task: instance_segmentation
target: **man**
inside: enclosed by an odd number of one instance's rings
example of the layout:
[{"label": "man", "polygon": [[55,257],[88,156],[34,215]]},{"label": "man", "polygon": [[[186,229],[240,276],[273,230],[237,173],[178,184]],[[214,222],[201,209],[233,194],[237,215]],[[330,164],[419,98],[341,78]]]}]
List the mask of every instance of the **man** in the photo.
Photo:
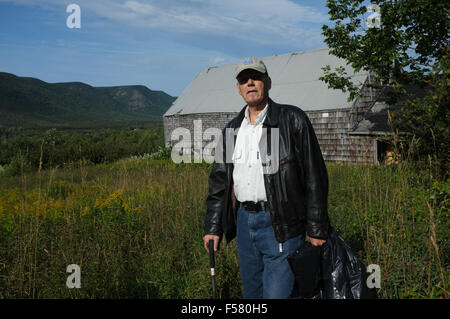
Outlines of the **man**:
[{"label": "man", "polygon": [[[312,245],[320,246],[325,243],[328,233],[329,221],[327,211],[328,178],[323,158],[313,128],[306,114],[296,106],[277,104],[269,98],[271,79],[262,60],[252,57],[243,60],[237,67],[235,72],[238,92],[247,104],[235,118],[223,130],[222,137],[209,179],[209,193],[206,204],[204,245],[209,253],[208,242],[214,239],[214,250],[217,251],[221,239],[224,233],[228,243],[236,236],[244,298],[290,298],[293,290],[294,276],[286,258],[304,243],[306,232]],[[221,161],[229,151],[232,147],[232,160]],[[276,165],[275,169],[267,169],[274,161]],[[229,131],[234,132],[234,140],[229,138]]]}]

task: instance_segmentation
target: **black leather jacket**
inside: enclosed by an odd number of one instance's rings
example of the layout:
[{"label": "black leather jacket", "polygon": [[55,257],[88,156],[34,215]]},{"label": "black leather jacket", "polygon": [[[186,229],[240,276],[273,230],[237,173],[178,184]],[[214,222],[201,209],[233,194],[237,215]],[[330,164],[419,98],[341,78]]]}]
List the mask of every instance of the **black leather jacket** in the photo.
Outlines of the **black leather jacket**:
[{"label": "black leather jacket", "polygon": [[[278,169],[264,174],[265,189],[275,235],[277,241],[282,243],[290,238],[306,231],[310,237],[326,239],[328,235],[329,220],[327,211],[328,179],[326,168],[319,145],[312,126],[306,114],[296,106],[278,104],[269,99],[267,115],[263,123],[263,131],[267,132],[267,138],[261,138],[260,148],[267,147],[267,159],[271,156],[272,128],[278,128],[279,136],[279,162]],[[218,142],[224,149],[216,148],[216,157],[209,178],[209,194],[206,201],[207,209],[205,217],[205,234],[222,236],[224,233],[228,243],[236,236],[236,215],[238,204],[234,195],[233,182],[233,164],[229,157],[230,152],[226,150],[226,140],[230,141],[229,132],[239,128],[243,120],[246,107],[244,107],[238,116],[229,122],[222,132],[222,139]],[[222,155],[224,160],[218,160],[218,155]],[[234,139],[235,144],[237,134],[235,130]]]}]

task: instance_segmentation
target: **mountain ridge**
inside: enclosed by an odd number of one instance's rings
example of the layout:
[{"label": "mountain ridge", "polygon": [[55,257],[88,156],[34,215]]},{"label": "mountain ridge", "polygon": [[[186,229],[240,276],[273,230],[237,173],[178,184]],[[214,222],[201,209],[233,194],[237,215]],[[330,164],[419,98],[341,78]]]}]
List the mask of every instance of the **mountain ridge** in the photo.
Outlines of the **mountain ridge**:
[{"label": "mountain ridge", "polygon": [[143,85],[132,85],[95,87],[82,82],[70,82],[48,83],[37,78],[27,77],[21,77],[10,73],[0,72],[0,127],[77,127],[138,125],[162,120],[162,116],[176,98],[162,91],[152,90]]}]

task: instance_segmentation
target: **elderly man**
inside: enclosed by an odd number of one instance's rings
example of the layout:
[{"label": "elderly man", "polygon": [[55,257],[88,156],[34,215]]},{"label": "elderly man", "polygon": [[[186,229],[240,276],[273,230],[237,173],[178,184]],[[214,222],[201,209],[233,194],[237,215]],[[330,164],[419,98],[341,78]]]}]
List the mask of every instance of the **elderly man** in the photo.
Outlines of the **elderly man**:
[{"label": "elderly man", "polygon": [[[317,139],[308,117],[301,109],[295,106],[278,104],[270,99],[271,79],[262,60],[252,57],[243,60],[236,68],[237,90],[247,104],[236,117],[223,130],[221,145],[223,149],[217,154],[209,179],[209,193],[206,204],[204,245],[209,253],[208,242],[214,239],[214,251],[218,249],[223,234],[229,243],[236,236],[244,298],[291,298],[294,285],[294,276],[286,258],[303,244],[307,235],[312,245],[317,246],[324,244],[328,234],[329,222],[327,210],[328,182],[327,172]],[[225,155],[230,147],[233,151],[231,160],[225,161],[217,160],[217,155]],[[229,130],[236,132],[233,144],[226,136]],[[266,169],[275,154],[276,168]],[[278,138],[271,142],[274,136]]]}]

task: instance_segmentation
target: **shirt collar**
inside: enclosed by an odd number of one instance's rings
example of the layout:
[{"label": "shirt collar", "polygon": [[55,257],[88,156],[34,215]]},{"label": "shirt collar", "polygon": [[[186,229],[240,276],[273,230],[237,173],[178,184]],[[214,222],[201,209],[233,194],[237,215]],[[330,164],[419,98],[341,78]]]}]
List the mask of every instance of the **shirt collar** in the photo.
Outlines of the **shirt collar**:
[{"label": "shirt collar", "polygon": [[[262,111],[259,113],[255,119],[255,125],[261,124],[264,120],[268,110],[268,103],[267,103]],[[245,113],[245,117],[248,123],[248,124],[253,125],[250,121],[248,109],[249,107],[247,106],[244,115]]]}]

